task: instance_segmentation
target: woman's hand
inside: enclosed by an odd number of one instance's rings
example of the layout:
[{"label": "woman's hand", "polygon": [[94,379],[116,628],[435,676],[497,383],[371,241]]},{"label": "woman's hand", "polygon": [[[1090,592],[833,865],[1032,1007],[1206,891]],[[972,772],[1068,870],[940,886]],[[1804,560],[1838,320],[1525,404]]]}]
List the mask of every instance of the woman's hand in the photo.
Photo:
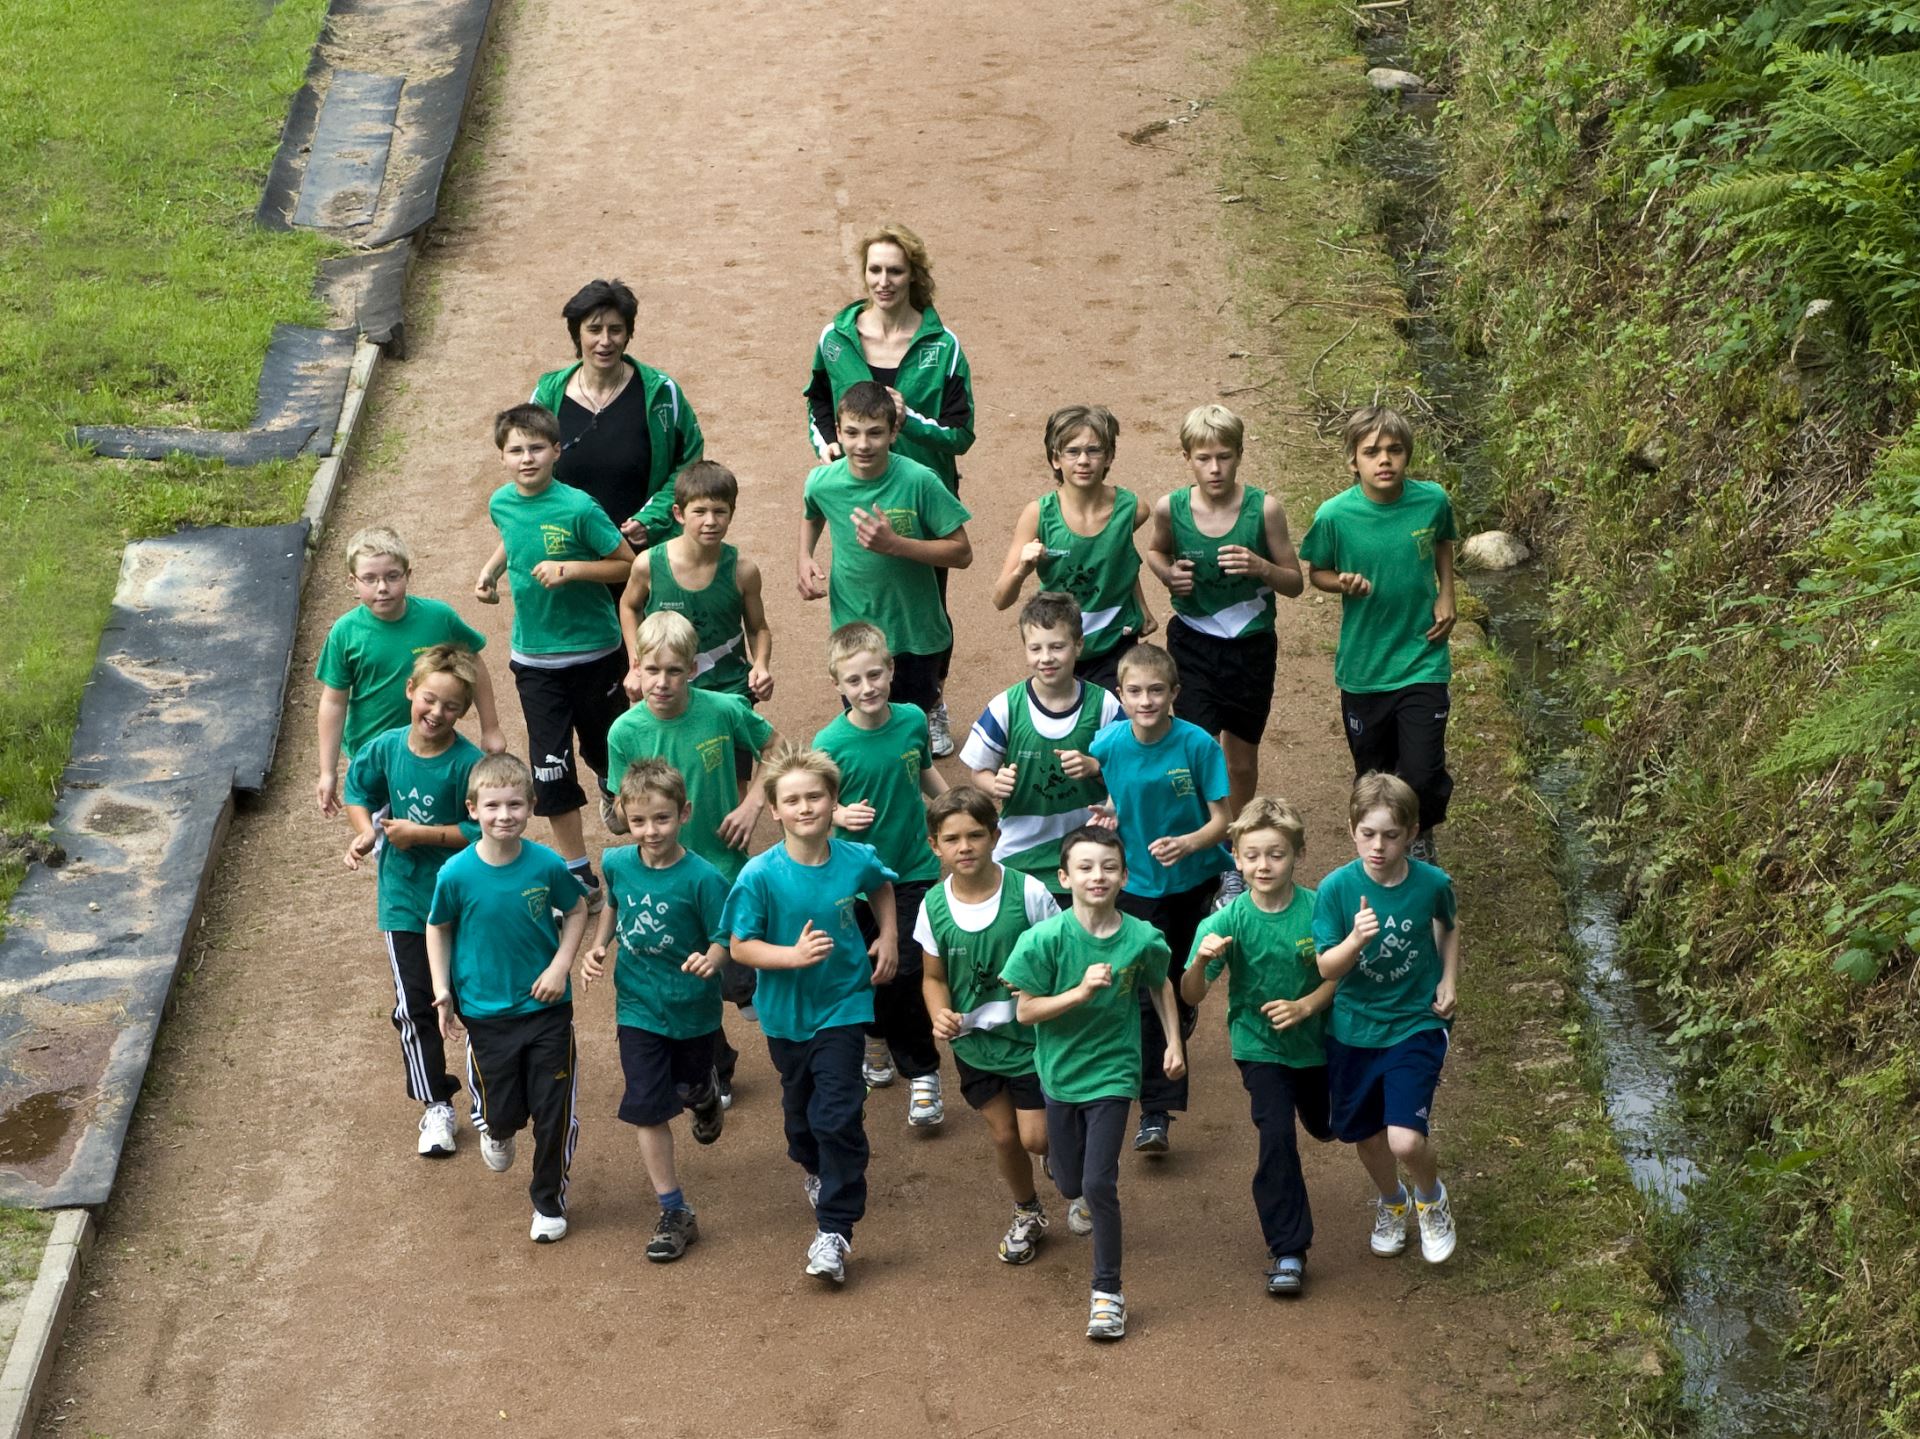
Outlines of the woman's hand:
[{"label": "woman's hand", "polygon": [[893,403],[895,411],[895,422],[896,430],[903,425],[906,412],[906,403],[900,390],[892,386],[887,386],[887,392]]}]

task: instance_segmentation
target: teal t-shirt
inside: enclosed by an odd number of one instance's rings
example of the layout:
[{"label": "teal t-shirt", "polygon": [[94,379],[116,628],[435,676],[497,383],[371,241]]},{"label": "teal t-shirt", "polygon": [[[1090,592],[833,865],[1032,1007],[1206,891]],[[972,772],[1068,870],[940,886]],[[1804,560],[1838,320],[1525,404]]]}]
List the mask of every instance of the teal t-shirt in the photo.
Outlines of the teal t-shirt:
[{"label": "teal t-shirt", "polygon": [[723,915],[729,885],[716,868],[689,849],[670,867],[649,868],[635,844],[605,850],[602,863],[608,898],[615,908],[618,951],[613,972],[618,1024],[681,1040],[707,1035],[722,1027],[722,994],[719,974],[705,980],[681,969],[689,957],[727,941]]},{"label": "teal t-shirt", "polygon": [[411,594],[399,619],[382,620],[362,604],[334,622],[318,658],[314,675],[323,685],[347,692],[348,704],[342,747],[348,755],[357,755],[368,740],[388,729],[407,726],[412,718],[406,690],[417,656],[436,645],[453,644],[478,654],[486,646],[486,638],[463,621],[450,605]]},{"label": "teal t-shirt", "polygon": [[1185,857],[1171,867],[1164,866],[1150,853],[1151,842],[1167,836],[1191,833],[1209,822],[1209,803],[1229,797],[1229,785],[1224,754],[1218,741],[1191,723],[1175,718],[1162,738],[1149,745],[1136,738],[1131,723],[1114,723],[1096,732],[1086,751],[1101,764],[1103,780],[1116,812],[1128,873],[1125,891],[1147,898],[1193,889],[1232,866],[1225,848],[1217,844]]},{"label": "teal t-shirt", "polygon": [[1371,584],[1367,596],[1342,595],[1342,620],[1335,661],[1335,685],[1350,693],[1381,693],[1424,683],[1449,683],[1451,674],[1449,642],[1426,640],[1439,590],[1434,545],[1456,538],[1455,516],[1445,490],[1437,484],[1409,479],[1399,499],[1386,505],[1370,499],[1358,482],[1321,504],[1298,550],[1303,563],[1317,569],[1362,574]]},{"label": "teal t-shirt", "polygon": [[798,970],[758,970],[755,1004],[763,1034],[788,1041],[805,1041],[828,1027],[870,1023],[874,1017],[871,963],[854,914],[857,899],[897,878],[869,845],[834,839],[824,864],[804,865],[792,860],[782,842],[748,860],[726,901],[724,925],[732,940],[759,940],[782,945],[794,944],[808,921],[832,938],[833,950],[821,964]]},{"label": "teal t-shirt", "polygon": [[862,729],[845,712],[814,736],[813,746],[832,757],[841,770],[840,802],[844,805],[865,801],[877,811],[873,824],[864,832],[837,830],[836,837],[872,845],[879,857],[902,881],[930,881],[939,878],[940,864],[927,839],[925,802],[921,789],[921,774],[933,765],[926,714],[918,706],[894,702],[886,721],[875,730]]},{"label": "teal t-shirt", "polygon": [[1250,893],[1244,893],[1204,920],[1196,932],[1194,955],[1203,939],[1215,934],[1229,936],[1234,942],[1204,970],[1209,983],[1216,981],[1223,967],[1229,974],[1227,1015],[1231,1055],[1236,1060],[1308,1068],[1324,1065],[1325,1011],[1282,1031],[1276,1031],[1259,1007],[1276,999],[1299,1000],[1321,987],[1313,929],[1315,891],[1296,885],[1288,907],[1272,914],[1260,909]]},{"label": "teal t-shirt", "polygon": [[734,756],[736,746],[760,754],[773,737],[772,725],[739,696],[691,688],[686,710],[673,719],[662,720],[643,702],[628,709],[610,727],[607,740],[609,759],[608,781],[616,790],[631,764],[639,759],[663,758],[674,766],[686,782],[691,815],[681,834],[683,844],[715,867],[730,884],[747,860],[743,852],[728,847],[718,836],[719,822],[741,802]]},{"label": "teal t-shirt", "polygon": [[934,655],[950,645],[953,633],[939,598],[935,568],[910,559],[877,553],[859,545],[851,512],[856,508],[885,513],[895,531],[906,539],[941,539],[963,526],[971,514],[931,469],[896,453],[884,474],[873,481],[854,478],[845,459],[814,469],[806,480],[802,499],[808,521],[824,520],[832,545],[829,588],[830,618],[834,628],[861,620],[879,627],[894,654]]},{"label": "teal t-shirt", "polygon": [[1104,1098],[1139,1098],[1142,1076],[1140,990],[1156,988],[1167,980],[1170,958],[1167,942],[1156,927],[1132,916],[1120,915],[1120,929],[1103,939],[1092,936],[1070,910],[1030,930],[1019,942],[1000,975],[1005,986],[1033,997],[1060,995],[1078,984],[1092,965],[1104,962],[1113,966],[1113,983],[1063,1014],[1034,1026],[1036,1066],[1045,1096],[1060,1103],[1085,1103]]},{"label": "teal t-shirt", "polygon": [[1385,1049],[1422,1030],[1451,1028],[1431,1007],[1443,964],[1432,932],[1435,920],[1450,931],[1455,925],[1456,901],[1451,878],[1438,867],[1409,858],[1407,876],[1396,886],[1383,886],[1369,877],[1358,858],[1324,878],[1317,893],[1312,927],[1313,937],[1322,952],[1346,940],[1363,895],[1380,920],[1381,930],[1338,985],[1327,1032],[1345,1045]]},{"label": "teal t-shirt", "polygon": [[[400,727],[374,737],[355,754],[344,781],[344,802],[374,811],[389,807],[392,817],[426,825],[458,825],[471,844],[481,832],[468,816],[466,802],[469,774],[483,756],[477,746],[458,734],[441,754],[424,758],[409,748],[410,727]],[[378,849],[378,924],[383,931],[424,932],[440,868],[459,850],[430,844],[401,848],[384,842]]]},{"label": "teal t-shirt", "polygon": [[624,542],[620,532],[597,502],[581,491],[555,481],[536,495],[524,496],[512,482],[502,486],[489,499],[488,512],[506,547],[506,575],[513,599],[512,648],[519,655],[554,656],[604,653],[621,646],[622,638],[614,603],[606,583],[574,579],[549,590],[532,577],[532,569],[543,561],[599,561],[611,555]]},{"label": "teal t-shirt", "polygon": [[[457,853],[440,869],[428,918],[428,924],[452,926],[451,985],[459,1012],[464,1018],[493,1019],[536,1013],[546,1008],[530,994],[532,983],[555,958],[561,926],[556,910],[567,914],[586,894],[558,854],[538,843],[522,840],[517,858],[504,865],[491,865],[474,845]],[[558,1003],[572,1000],[570,980]]]}]

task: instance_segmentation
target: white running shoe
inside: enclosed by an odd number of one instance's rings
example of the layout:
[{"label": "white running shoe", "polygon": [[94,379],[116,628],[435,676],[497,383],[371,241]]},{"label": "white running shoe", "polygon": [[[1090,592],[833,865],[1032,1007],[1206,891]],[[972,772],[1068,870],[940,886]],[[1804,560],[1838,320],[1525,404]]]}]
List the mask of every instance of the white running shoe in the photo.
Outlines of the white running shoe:
[{"label": "white running shoe", "polygon": [[457,1123],[451,1104],[441,1102],[427,1105],[420,1119],[417,1151],[422,1157],[439,1158],[451,1156],[456,1150],[455,1128]]},{"label": "white running shoe", "polygon": [[563,1216],[553,1217],[545,1216],[536,1210],[533,1216],[530,1232],[530,1238],[537,1243],[548,1244],[557,1242],[564,1238],[568,1231],[568,1220]]},{"label": "white running shoe", "polygon": [[808,1275],[825,1279],[836,1285],[843,1284],[846,1277],[846,1258],[850,1250],[850,1241],[838,1233],[819,1230],[808,1251],[806,1269]]},{"label": "white running shoe", "polygon": [[1422,1257],[1430,1263],[1442,1263],[1453,1254],[1457,1240],[1456,1229],[1450,1206],[1450,1194],[1442,1184],[1439,1197],[1431,1203],[1421,1202],[1416,1195],[1414,1203],[1420,1236]]},{"label": "white running shoe", "polygon": [[1036,1256],[1038,1242],[1049,1226],[1049,1221],[1037,1197],[1031,1206],[1016,1205],[1009,1229],[998,1246],[998,1257],[1005,1263],[1016,1265],[1028,1264]]},{"label": "white running shoe", "polygon": [[862,1071],[863,1079],[869,1088],[881,1088],[890,1086],[895,1081],[896,1073],[889,1046],[884,1039],[872,1036],[867,1036]]},{"label": "white running shoe", "polygon": [[821,1187],[821,1180],[816,1174],[806,1173],[803,1179],[803,1189],[810,1208],[817,1209]]},{"label": "white running shoe", "polygon": [[911,1093],[907,1122],[912,1128],[937,1128],[944,1121],[944,1106],[940,1077],[936,1074],[915,1078],[911,1082]]},{"label": "white running shoe", "polygon": [[1125,1303],[1123,1295],[1095,1290],[1092,1295],[1087,1337],[1101,1341],[1116,1341],[1124,1338],[1126,1318]]},{"label": "white running shoe", "polygon": [[951,735],[949,714],[947,705],[943,699],[928,715],[930,749],[935,758],[950,757],[954,752],[954,743]]},{"label": "white running shoe", "polygon": [[504,1172],[511,1168],[515,1155],[515,1137],[510,1135],[503,1140],[496,1140],[491,1134],[482,1132],[479,1144],[481,1156],[487,1168],[495,1172]]},{"label": "white running shoe", "polygon": [[1244,877],[1236,870],[1229,870],[1223,873],[1214,899],[1210,907],[1212,912],[1217,912],[1231,904],[1236,897],[1247,892],[1247,885]]},{"label": "white running shoe", "polygon": [[1070,1232],[1080,1236],[1090,1235],[1094,1227],[1090,1209],[1083,1198],[1075,1198],[1070,1201],[1067,1213],[1067,1225]]},{"label": "white running shoe", "polygon": [[1370,1240],[1370,1247],[1373,1254],[1380,1257],[1394,1257],[1404,1252],[1408,1237],[1409,1201],[1403,1188],[1403,1198],[1397,1203],[1375,1196],[1376,1212]]}]

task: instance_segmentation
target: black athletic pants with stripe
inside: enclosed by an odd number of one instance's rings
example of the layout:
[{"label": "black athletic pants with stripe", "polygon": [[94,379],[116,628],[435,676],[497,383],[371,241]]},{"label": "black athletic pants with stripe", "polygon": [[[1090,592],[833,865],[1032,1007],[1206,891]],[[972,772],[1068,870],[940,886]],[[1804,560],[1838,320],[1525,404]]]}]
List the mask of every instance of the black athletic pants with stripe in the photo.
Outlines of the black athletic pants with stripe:
[{"label": "black athletic pants with stripe", "polygon": [[565,1216],[570,1165],[578,1141],[577,1096],[577,1063],[571,1003],[563,1002],[530,1014],[488,1019],[466,1018],[468,1077],[473,1096],[475,1126],[500,1142],[532,1123],[534,1146],[529,1194],[537,1212],[550,1218]]},{"label": "black athletic pants with stripe", "polygon": [[[1215,877],[1189,889],[1151,898],[1123,892],[1117,901],[1120,911],[1155,925],[1167,940],[1171,953],[1168,976],[1173,989],[1175,1008],[1183,1040],[1190,1039],[1196,1026],[1197,1009],[1181,998],[1180,985],[1199,925],[1209,914],[1220,883]],[[1143,985],[1139,990],[1143,1068],[1139,1102],[1142,1116],[1185,1111],[1188,1107],[1191,1056],[1187,1056],[1190,1070],[1177,1081],[1166,1077],[1163,1060],[1168,1041],[1152,1003],[1152,991]]]},{"label": "black athletic pants with stripe", "polygon": [[388,931],[384,933],[396,999],[391,1018],[399,1036],[405,1070],[407,1095],[423,1104],[448,1102],[459,1092],[459,1081],[447,1072],[445,1048],[432,998],[432,984],[424,932]]}]

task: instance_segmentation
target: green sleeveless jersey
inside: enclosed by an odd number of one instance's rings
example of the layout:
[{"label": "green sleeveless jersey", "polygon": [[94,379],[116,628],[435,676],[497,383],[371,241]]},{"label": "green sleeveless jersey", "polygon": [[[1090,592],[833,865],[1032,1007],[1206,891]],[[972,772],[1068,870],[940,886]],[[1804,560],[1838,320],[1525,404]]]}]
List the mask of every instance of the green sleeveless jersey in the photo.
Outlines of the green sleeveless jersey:
[{"label": "green sleeveless jersey", "polygon": [[678,584],[664,543],[649,549],[650,587],[646,613],[669,610],[683,615],[695,628],[698,650],[692,684],[701,689],[747,696],[749,668],[743,626],[743,608],[736,576],[737,549],[724,543],[712,582],[701,590],[691,592]]},{"label": "green sleeveless jersey", "polygon": [[1177,491],[1170,496],[1170,514],[1175,560],[1193,561],[1193,588],[1190,594],[1171,597],[1171,607],[1191,628],[1214,637],[1230,639],[1273,629],[1275,612],[1273,590],[1250,577],[1225,574],[1219,566],[1218,551],[1225,545],[1241,545],[1269,560],[1263,521],[1264,491],[1244,486],[1240,513],[1227,533],[1218,537],[1203,534],[1193,520],[1191,488]]},{"label": "green sleeveless jersey", "polygon": [[[1061,768],[1057,750],[1086,751],[1100,727],[1102,715],[1101,690],[1083,682],[1079,710],[1072,728],[1063,736],[1052,739],[1040,733],[1032,720],[1030,682],[1023,681],[1006,691],[1007,739],[1004,762],[1017,766],[1015,787],[1002,806],[1003,816],[1072,816],[1074,829],[1085,823],[1084,809],[1105,799],[1106,788],[1099,778],[1074,779]],[[1058,886],[1060,843],[1069,830],[1046,825],[1026,846],[995,857],[999,862],[1021,873],[1031,874],[1050,889]]]},{"label": "green sleeveless jersey", "polygon": [[[964,930],[953,918],[945,882],[930,887],[923,902],[935,948],[946,970],[954,1010],[964,1015],[991,1003],[1013,1003],[1013,996],[998,977],[1018,941],[1030,927],[1026,907],[1024,877],[1016,871],[1003,868],[998,909],[983,930]],[[1033,1028],[1011,1020],[992,1029],[963,1033],[951,1042],[955,1055],[976,1069],[1014,1077],[1035,1072]]]},{"label": "green sleeveless jersey", "polygon": [[1070,594],[1081,606],[1084,641],[1083,658],[1096,658],[1110,652],[1129,633],[1137,633],[1144,619],[1134,588],[1141,562],[1133,540],[1138,501],[1131,491],[1120,488],[1108,524],[1094,537],[1078,535],[1063,520],[1059,491],[1043,495],[1039,501],[1038,537],[1046,549],[1035,569],[1044,589]]}]

